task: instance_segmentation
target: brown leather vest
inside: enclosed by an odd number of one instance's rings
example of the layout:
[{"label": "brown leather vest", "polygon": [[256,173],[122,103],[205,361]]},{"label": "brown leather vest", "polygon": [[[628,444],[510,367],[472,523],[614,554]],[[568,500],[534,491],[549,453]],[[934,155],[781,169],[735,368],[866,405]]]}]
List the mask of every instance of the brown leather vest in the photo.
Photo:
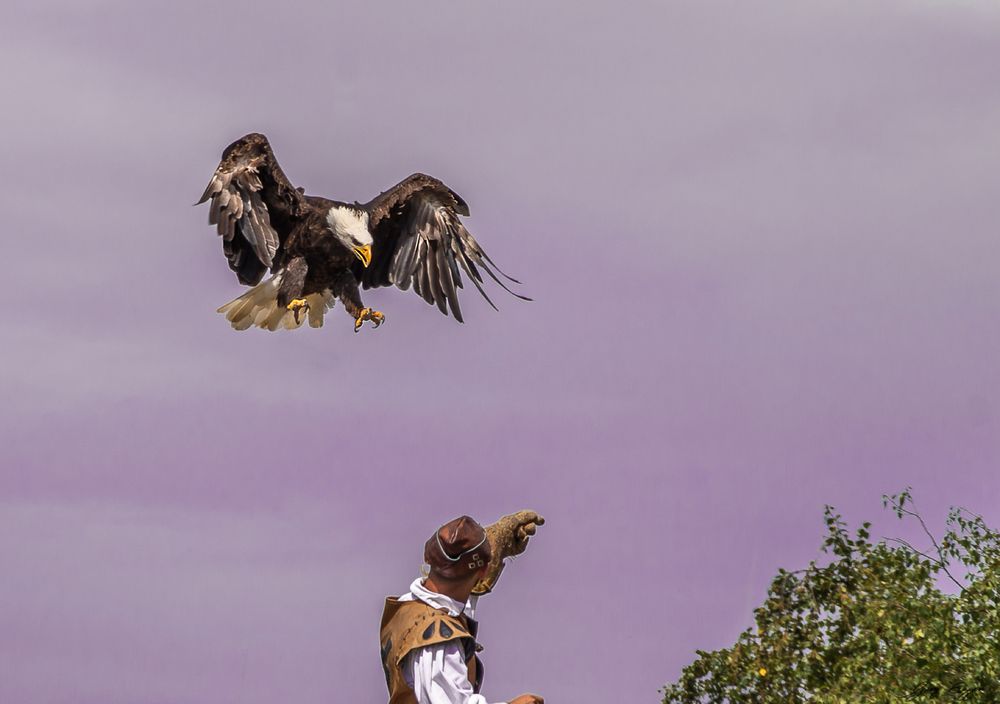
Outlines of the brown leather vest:
[{"label": "brown leather vest", "polygon": [[406,681],[402,669],[402,663],[408,653],[422,647],[458,640],[465,656],[469,679],[476,693],[480,692],[483,675],[482,664],[477,655],[477,645],[475,637],[478,627],[477,623],[463,614],[457,617],[450,616],[445,610],[439,610],[419,600],[399,601],[394,597],[387,597],[381,621],[380,638],[382,662],[389,694],[389,704],[418,704],[415,694]]}]

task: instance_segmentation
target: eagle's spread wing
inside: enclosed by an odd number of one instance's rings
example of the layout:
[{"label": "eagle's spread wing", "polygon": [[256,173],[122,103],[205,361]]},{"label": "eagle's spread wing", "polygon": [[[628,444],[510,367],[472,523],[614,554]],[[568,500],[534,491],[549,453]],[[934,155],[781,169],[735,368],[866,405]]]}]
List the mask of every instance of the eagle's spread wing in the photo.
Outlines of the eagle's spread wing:
[{"label": "eagle's spread wing", "polygon": [[525,300],[529,299],[513,292],[498,278],[493,269],[514,283],[521,283],[501,272],[464,226],[458,216],[469,214],[468,207],[462,198],[439,180],[423,174],[414,174],[374,199],[364,206],[369,213],[369,226],[374,240],[372,261],[369,267],[354,266],[355,275],[365,288],[394,285],[406,291],[412,283],[415,292],[447,316],[449,306],[452,314],[459,322],[463,320],[456,289],[462,287],[462,269],[490,305],[497,308],[482,287],[483,280],[480,269],[510,293]]},{"label": "eagle's spread wing", "polygon": [[284,240],[306,207],[302,192],[294,188],[282,171],[265,136],[253,132],[241,138],[225,149],[221,161],[198,204],[211,199],[209,223],[217,225],[218,234],[223,237],[223,247],[231,269],[236,272],[241,283],[251,285],[258,283],[273,261]]}]

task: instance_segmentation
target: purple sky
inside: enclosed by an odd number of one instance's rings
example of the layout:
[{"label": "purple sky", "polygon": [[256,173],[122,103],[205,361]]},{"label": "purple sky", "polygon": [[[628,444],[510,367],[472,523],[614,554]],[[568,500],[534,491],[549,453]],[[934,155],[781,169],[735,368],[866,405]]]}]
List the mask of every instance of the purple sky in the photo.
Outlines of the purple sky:
[{"label": "purple sky", "polygon": [[[725,647],[746,625],[777,566],[800,567],[818,554],[824,502],[892,533],[878,497],[909,485],[935,527],[949,504],[964,504],[1000,524],[1000,92],[1000,10],[995,2],[634,2],[625,11],[613,3],[456,0],[397,3],[206,3],[7,1],[0,11],[0,151],[4,249],[0,448],[0,701],[21,704],[306,704],[386,701],[375,635],[383,595],[404,591],[419,567],[421,545],[436,525],[466,511],[486,522],[523,506],[540,510],[550,522],[481,608],[490,700],[536,690],[553,702],[652,702],[698,648]],[[313,194],[363,201],[417,169],[443,178],[471,204],[470,230],[537,301],[526,305],[498,293],[499,315],[465,291],[466,326],[456,324],[408,292],[370,291],[365,300],[388,314],[385,327],[355,336],[342,309],[319,331],[235,333],[214,308],[241,293],[197,200],[226,144],[251,129],[268,133],[286,174]]]}]

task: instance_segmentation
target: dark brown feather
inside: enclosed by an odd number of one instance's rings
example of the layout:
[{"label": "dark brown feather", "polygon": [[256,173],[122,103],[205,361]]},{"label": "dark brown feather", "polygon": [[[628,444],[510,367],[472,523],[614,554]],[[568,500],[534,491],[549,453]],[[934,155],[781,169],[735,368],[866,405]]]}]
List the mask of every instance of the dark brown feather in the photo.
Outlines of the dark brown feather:
[{"label": "dark brown feather", "polygon": [[492,271],[495,266],[462,223],[459,216],[469,214],[468,206],[460,196],[439,180],[423,174],[414,174],[363,206],[369,213],[369,224],[374,240],[374,255],[372,265],[366,269],[356,264],[353,271],[364,288],[394,285],[403,290],[413,286],[415,292],[446,315],[450,312],[460,323],[463,319],[458,299],[458,289],[462,288],[461,270],[465,271],[481,294],[495,310],[495,305],[482,287],[483,280],[477,269],[482,269],[505,289],[519,298],[530,300],[509,290]]},{"label": "dark brown feather", "polygon": [[217,232],[224,238],[224,251],[232,268],[243,284],[257,284],[271,265],[295,224],[308,210],[303,194],[290,183],[278,164],[264,134],[251,133],[234,142],[224,150],[220,163],[198,204],[211,199],[209,223],[217,226]]}]

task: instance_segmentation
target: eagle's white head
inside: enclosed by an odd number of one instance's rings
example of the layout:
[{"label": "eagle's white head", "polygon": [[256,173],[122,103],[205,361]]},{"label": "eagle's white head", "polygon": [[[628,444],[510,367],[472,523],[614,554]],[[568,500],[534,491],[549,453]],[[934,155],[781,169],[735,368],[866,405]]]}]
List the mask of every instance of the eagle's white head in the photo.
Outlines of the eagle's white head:
[{"label": "eagle's white head", "polygon": [[326,219],[329,228],[333,234],[343,246],[352,251],[363,263],[366,268],[371,263],[373,239],[368,227],[369,221],[368,212],[348,206],[334,205],[328,212]]}]

